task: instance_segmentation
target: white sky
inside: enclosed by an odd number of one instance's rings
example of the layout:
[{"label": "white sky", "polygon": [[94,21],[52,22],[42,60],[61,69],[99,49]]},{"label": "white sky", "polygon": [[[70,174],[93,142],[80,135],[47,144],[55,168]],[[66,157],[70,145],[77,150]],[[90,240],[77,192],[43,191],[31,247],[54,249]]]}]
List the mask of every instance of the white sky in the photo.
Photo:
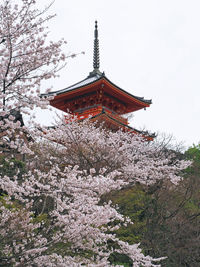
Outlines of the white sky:
[{"label": "white sky", "polygon": [[[68,54],[83,51],[87,54],[69,60],[65,69],[61,71],[60,78],[50,82],[54,90],[62,89],[85,78],[93,68],[92,66],[94,25],[94,21],[98,19],[100,50],[100,68],[113,83],[132,94],[153,100],[153,104],[146,111],[142,110],[135,112],[130,126],[140,129],[144,127],[152,132],[161,132],[174,135],[178,142],[185,141],[185,146],[200,143],[200,41],[200,0],[70,0],[56,0],[52,8],[52,12],[58,15],[50,24],[50,38],[56,40],[64,37],[68,43],[64,51]],[[50,1],[40,0],[42,5]]]}]

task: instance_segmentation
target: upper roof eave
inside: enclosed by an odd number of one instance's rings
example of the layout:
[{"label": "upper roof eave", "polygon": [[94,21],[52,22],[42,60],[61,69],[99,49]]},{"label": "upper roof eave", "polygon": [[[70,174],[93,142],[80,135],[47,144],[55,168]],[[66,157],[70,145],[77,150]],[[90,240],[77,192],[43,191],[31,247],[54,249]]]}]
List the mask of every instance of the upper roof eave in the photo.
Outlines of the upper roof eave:
[{"label": "upper roof eave", "polygon": [[102,80],[104,79],[113,86],[124,93],[144,103],[148,104],[152,104],[152,100],[148,100],[143,98],[144,97],[139,97],[131,94],[118,86],[111,81],[106,77],[104,73],[99,72],[97,73],[91,72],[88,77],[87,77],[79,82],[76,83],[68,87],[57,91],[51,92],[47,94],[42,94],[42,96],[51,96],[55,95],[56,96],[69,92],[79,89],[94,83],[102,79]]},{"label": "upper roof eave", "polygon": [[105,76],[104,77],[110,84],[118,89],[124,93],[134,98],[135,98],[140,101],[148,104],[152,104],[152,100],[151,99],[149,100],[143,98],[145,97],[139,97],[132,94],[126,91],[115,84],[111,81]]},{"label": "upper roof eave", "polygon": [[98,74],[97,75],[93,75],[93,76],[90,75],[84,79],[70,86],[60,90],[47,93],[48,94],[42,94],[42,96],[48,96],[55,95],[55,96],[59,95],[63,93],[70,92],[74,90],[82,88],[82,87],[87,86],[101,79],[103,74],[102,75]]}]

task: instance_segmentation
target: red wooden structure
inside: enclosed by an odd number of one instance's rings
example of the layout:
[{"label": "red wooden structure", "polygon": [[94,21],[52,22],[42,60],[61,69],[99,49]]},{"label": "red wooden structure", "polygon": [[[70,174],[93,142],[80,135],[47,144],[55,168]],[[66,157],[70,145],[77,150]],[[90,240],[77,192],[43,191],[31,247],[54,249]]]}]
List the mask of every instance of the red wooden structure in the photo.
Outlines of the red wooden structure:
[{"label": "red wooden structure", "polygon": [[[105,74],[99,71],[100,62],[99,61],[99,45],[97,23],[95,21],[95,31],[93,65],[93,71],[89,73],[89,76],[83,80],[62,90],[50,93],[47,95],[54,95],[54,99],[49,102],[54,107],[65,112],[77,115],[78,121],[90,117],[91,120],[96,120],[105,122],[106,126],[112,129],[116,129],[123,128],[121,129],[137,133],[141,133],[141,132],[129,126],[128,121],[123,115],[129,113],[142,109],[145,109],[150,106],[152,100],[146,100],[142,97],[138,97],[131,94],[122,89],[109,80],[105,75]],[[143,133],[151,139],[153,138],[150,134]]]}]

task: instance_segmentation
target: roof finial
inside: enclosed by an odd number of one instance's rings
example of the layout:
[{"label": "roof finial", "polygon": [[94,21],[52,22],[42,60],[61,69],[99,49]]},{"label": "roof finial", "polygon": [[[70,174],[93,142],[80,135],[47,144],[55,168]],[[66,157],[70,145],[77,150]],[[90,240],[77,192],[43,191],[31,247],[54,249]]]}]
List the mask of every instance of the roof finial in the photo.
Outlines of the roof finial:
[{"label": "roof finial", "polygon": [[99,54],[99,47],[98,32],[98,28],[97,21],[95,21],[95,25],[94,38],[94,46],[93,61],[93,66],[94,70],[99,70],[100,65]]}]

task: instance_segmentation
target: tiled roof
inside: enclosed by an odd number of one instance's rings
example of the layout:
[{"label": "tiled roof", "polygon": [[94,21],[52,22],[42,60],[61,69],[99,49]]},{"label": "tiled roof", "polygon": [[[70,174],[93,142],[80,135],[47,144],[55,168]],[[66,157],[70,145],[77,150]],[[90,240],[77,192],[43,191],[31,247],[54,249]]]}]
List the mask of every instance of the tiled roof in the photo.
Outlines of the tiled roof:
[{"label": "tiled roof", "polygon": [[60,95],[60,94],[83,87],[93,83],[103,78],[109,82],[111,84],[117,88],[121,91],[122,91],[127,94],[145,103],[149,104],[153,103],[151,102],[153,101],[144,99],[144,97],[140,97],[133,95],[122,89],[109,80],[105,75],[105,74],[98,71],[96,72],[94,71],[90,73],[88,77],[83,80],[68,87],[57,91],[51,92],[47,94],[43,94],[42,96]]},{"label": "tiled roof", "polygon": [[58,95],[66,92],[69,91],[85,86],[90,84],[102,78],[103,75],[101,74],[95,74],[94,76],[90,76],[90,74],[88,77],[83,80],[68,87],[57,91],[51,92],[47,95]]},{"label": "tiled roof", "polygon": [[130,130],[137,132],[139,134],[146,136],[146,137],[155,138],[156,134],[155,136],[155,133],[150,133],[147,131],[142,131],[132,127],[128,125],[121,122],[122,121],[117,120],[112,116],[111,116],[106,112],[104,110],[98,114],[91,117],[90,119],[96,118],[104,114],[106,116],[110,119],[116,122],[120,125],[124,127],[129,129]]}]

